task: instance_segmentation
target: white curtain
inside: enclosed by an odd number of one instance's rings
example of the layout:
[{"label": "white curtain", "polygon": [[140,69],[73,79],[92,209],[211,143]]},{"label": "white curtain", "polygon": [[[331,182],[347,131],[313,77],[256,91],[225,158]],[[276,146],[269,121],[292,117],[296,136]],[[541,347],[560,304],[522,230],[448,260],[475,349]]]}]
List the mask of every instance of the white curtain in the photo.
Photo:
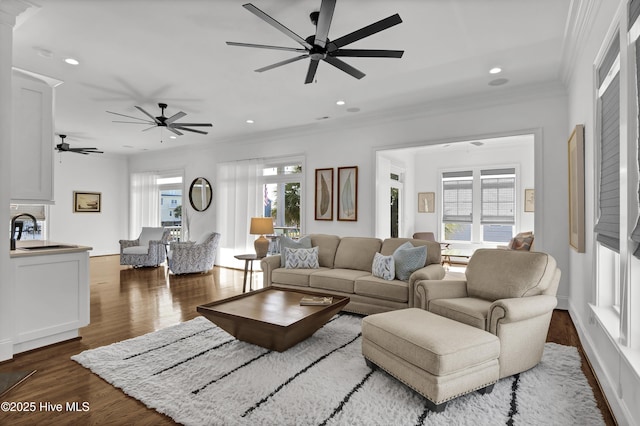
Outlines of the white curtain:
[{"label": "white curtain", "polygon": [[218,220],[218,228],[221,235],[221,240],[219,248],[218,261],[221,266],[243,268],[245,264],[233,258],[235,254],[255,253],[253,244],[256,236],[249,234],[250,217],[262,216],[262,203],[260,183],[263,164],[258,160],[247,160],[235,162],[218,164],[217,175],[218,189],[216,193],[216,213]]},{"label": "white curtain", "polygon": [[155,172],[143,172],[141,173],[132,173],[131,178],[130,207],[130,226],[129,231],[131,240],[137,238],[140,234],[142,227],[155,227],[160,226],[160,217],[159,192],[157,180],[159,175]]}]

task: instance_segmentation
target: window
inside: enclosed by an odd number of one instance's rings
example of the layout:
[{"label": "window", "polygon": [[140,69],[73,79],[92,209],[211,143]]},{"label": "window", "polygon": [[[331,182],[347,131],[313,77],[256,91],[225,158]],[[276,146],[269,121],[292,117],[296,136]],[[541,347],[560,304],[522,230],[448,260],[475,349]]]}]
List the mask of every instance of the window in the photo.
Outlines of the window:
[{"label": "window", "polygon": [[442,217],[443,233],[446,241],[457,241],[507,242],[513,237],[515,222],[516,188],[516,175],[515,168],[502,168],[446,172],[442,174],[443,213]]},{"label": "window", "polygon": [[42,240],[46,239],[47,231],[46,227],[47,223],[46,218],[46,214],[48,211],[48,206],[44,205],[18,204],[10,204],[10,217],[12,218],[18,215],[26,213],[35,217],[38,226],[35,228],[32,220],[30,217],[26,216],[21,217],[16,220],[16,225],[19,230],[14,234],[12,229],[12,235],[16,238],[20,237],[21,240]]},{"label": "window", "polygon": [[482,236],[482,241],[501,242],[508,242],[513,235],[513,227],[515,224],[515,169],[497,169],[493,170],[481,170],[481,214]]},{"label": "window", "polygon": [[169,229],[174,240],[178,241],[189,238],[188,231],[185,227],[183,234],[182,223],[182,203],[183,179],[181,175],[176,175],[176,172],[164,172],[161,176],[157,178],[157,182],[160,202],[160,225]]},{"label": "window", "polygon": [[599,294],[599,302],[619,310],[620,300],[619,280],[620,258],[618,254],[620,250],[620,73],[619,36],[615,36],[600,65],[597,69],[598,125],[598,154],[599,166],[598,171],[597,222],[595,226],[596,240],[598,241],[599,261],[598,279],[604,289],[608,289],[607,295]]},{"label": "window", "polygon": [[277,234],[282,234],[295,237],[300,236],[301,216],[302,176],[302,165],[301,161],[294,161],[278,164],[266,164],[262,170],[262,186],[261,191],[263,195],[263,217],[272,217],[274,220],[274,228]]},{"label": "window", "polygon": [[460,172],[446,172],[442,174],[443,212],[442,220],[444,227],[444,232],[445,240],[471,241],[471,227],[473,220],[473,171],[462,171]]}]

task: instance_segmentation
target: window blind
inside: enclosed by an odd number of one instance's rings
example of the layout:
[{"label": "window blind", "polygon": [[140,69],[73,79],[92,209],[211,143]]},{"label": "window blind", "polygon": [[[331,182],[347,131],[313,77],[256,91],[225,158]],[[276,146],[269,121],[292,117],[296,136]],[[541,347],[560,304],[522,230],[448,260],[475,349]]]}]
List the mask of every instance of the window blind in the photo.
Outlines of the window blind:
[{"label": "window blind", "polygon": [[443,222],[448,223],[472,223],[473,201],[473,175],[472,171],[464,171],[462,172],[447,172],[443,173]]},{"label": "window blind", "polygon": [[[640,111],[640,102],[637,101],[640,99],[640,38],[635,43],[636,67],[636,86],[637,94],[636,101],[638,104],[638,111]],[[635,257],[640,259],[640,219],[639,217],[634,229],[631,234],[631,239],[638,244],[633,254]],[[636,142],[638,150],[639,172],[640,174],[640,137]],[[636,0],[635,4],[639,14],[640,14],[640,0]],[[638,196],[640,200],[640,183],[639,181]],[[634,1],[631,2],[630,8],[634,6]],[[638,123],[640,123],[640,114],[639,112]],[[640,125],[637,134],[640,135]]]},{"label": "window blind", "polygon": [[515,224],[515,169],[481,170],[481,224]]},{"label": "window blind", "polygon": [[640,0],[633,0],[629,3],[628,20],[628,29],[632,29],[631,28],[637,19],[640,14]]},{"label": "window blind", "polygon": [[[10,204],[10,219],[17,215],[25,213],[33,215],[37,220],[42,221],[46,220],[45,209],[44,205],[17,204]],[[25,221],[30,221],[29,217],[23,217],[18,220]]]},{"label": "window blind", "polygon": [[619,72],[613,79],[601,97],[600,120],[600,163],[599,202],[600,214],[595,229],[597,241],[612,250],[619,252],[620,240],[619,227],[620,205],[619,189],[620,181],[619,136],[620,113],[619,108]]}]

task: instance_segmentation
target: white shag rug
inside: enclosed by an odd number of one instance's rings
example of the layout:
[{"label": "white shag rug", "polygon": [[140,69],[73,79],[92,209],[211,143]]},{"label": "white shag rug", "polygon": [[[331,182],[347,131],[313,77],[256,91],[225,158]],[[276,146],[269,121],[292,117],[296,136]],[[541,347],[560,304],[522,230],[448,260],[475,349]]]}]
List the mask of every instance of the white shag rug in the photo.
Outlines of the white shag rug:
[{"label": "white shag rug", "polygon": [[203,317],[138,337],[80,353],[71,358],[112,384],[150,407],[185,425],[498,425],[600,425],[604,422],[587,381],[580,368],[580,359],[576,348],[547,342],[542,362],[533,369],[498,382],[492,393],[484,395],[475,392],[449,402],[444,413],[428,412],[423,398],[381,370],[373,371],[367,367],[361,353],[361,317],[340,313],[307,340],[281,354],[237,340]]}]

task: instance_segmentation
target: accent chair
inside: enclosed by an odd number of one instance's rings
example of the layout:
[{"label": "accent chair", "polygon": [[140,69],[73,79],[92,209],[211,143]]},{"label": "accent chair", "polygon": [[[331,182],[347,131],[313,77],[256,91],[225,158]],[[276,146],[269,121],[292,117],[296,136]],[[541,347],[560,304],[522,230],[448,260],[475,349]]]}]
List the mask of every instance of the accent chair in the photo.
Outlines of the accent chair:
[{"label": "accent chair", "polygon": [[478,249],[472,256],[466,269],[466,280],[424,280],[417,283],[415,291],[415,306],[436,314],[486,331],[497,336],[500,341],[500,379],[532,368],[541,361],[552,313],[557,304],[556,294],[560,280],[561,272],[552,256],[542,252],[493,249]]},{"label": "accent chair", "polygon": [[169,270],[175,274],[198,273],[205,273],[213,268],[217,250],[221,236],[221,234],[214,232],[209,232],[201,236],[197,241],[193,242],[189,241],[185,242],[171,242],[168,257],[168,262]]},{"label": "accent chair", "polygon": [[130,265],[136,267],[158,266],[164,262],[166,258],[166,244],[168,244],[170,239],[170,231],[162,227],[143,227],[140,236],[134,240],[119,240],[120,248],[120,265]]}]

